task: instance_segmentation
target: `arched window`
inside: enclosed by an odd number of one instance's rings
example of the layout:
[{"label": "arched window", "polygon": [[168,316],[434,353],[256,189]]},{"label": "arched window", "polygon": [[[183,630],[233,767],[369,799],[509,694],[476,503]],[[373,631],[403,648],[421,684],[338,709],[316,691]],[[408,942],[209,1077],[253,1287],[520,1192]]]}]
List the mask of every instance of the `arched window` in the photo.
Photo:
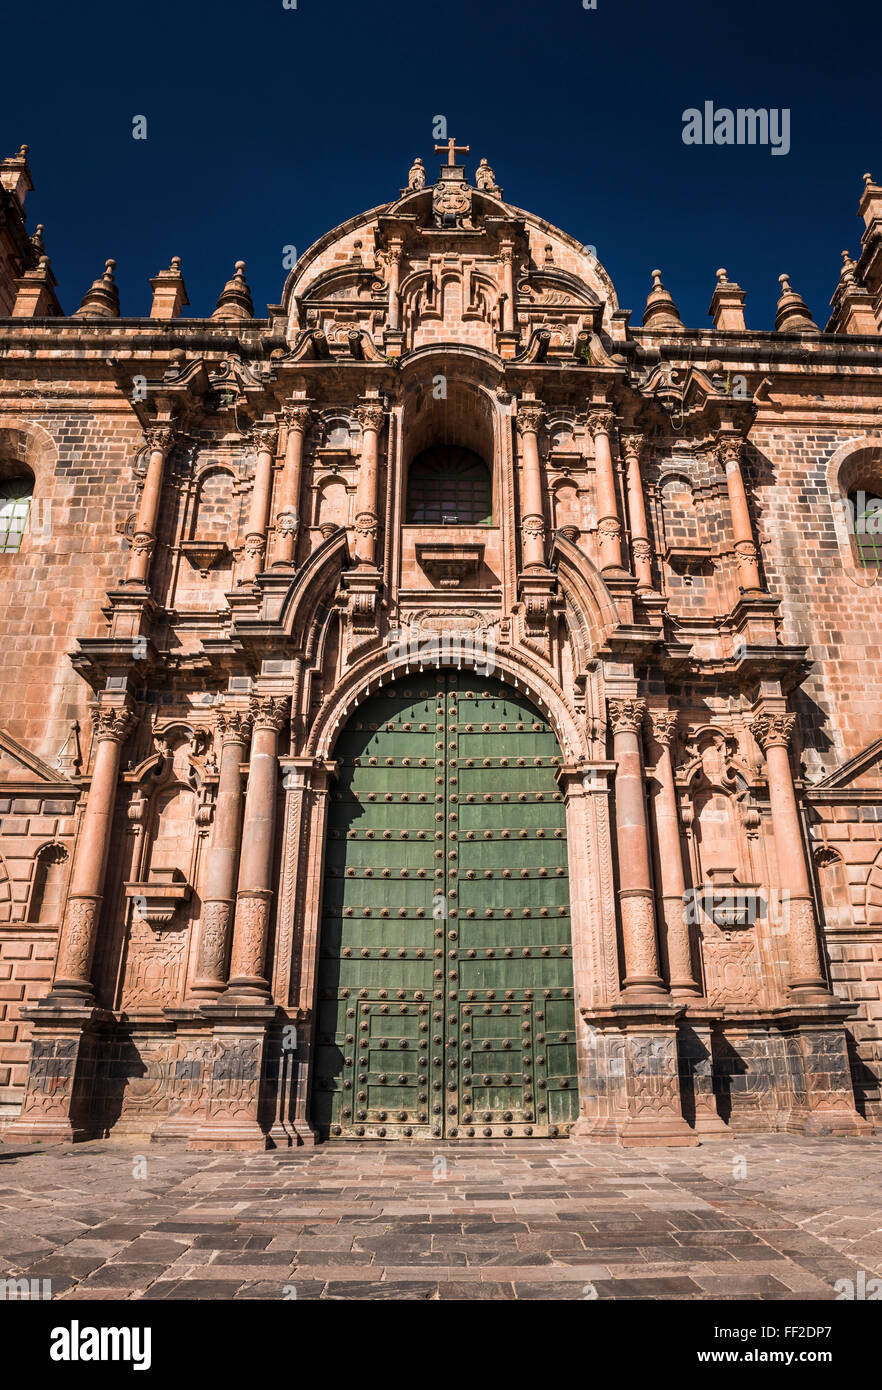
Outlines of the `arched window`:
[{"label": "arched window", "polygon": [[33,494],[34,483],[33,476],[19,467],[13,471],[0,471],[0,553],[16,553],[20,548],[22,537],[27,521]]},{"label": "arched window", "polygon": [[882,568],[882,499],[874,488],[858,488],[849,492],[847,513],[853,544],[856,562],[864,569]]},{"label": "arched window", "polygon": [[67,875],[67,852],[61,845],[53,844],[43,847],[37,855],[28,913],[28,921],[34,923],[55,924],[61,921],[64,891]]},{"label": "arched window", "polygon": [[406,518],[408,523],[476,525],[490,525],[492,517],[492,489],[489,469],[477,453],[459,446],[437,445],[425,450],[416,457],[410,467],[408,477]]}]

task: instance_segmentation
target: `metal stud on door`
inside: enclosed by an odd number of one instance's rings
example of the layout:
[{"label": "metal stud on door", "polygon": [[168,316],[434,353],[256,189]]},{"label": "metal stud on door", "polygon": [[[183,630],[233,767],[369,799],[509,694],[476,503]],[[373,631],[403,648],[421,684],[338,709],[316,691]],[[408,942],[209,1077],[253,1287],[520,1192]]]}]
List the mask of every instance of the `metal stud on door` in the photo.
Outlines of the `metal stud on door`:
[{"label": "metal stud on door", "polygon": [[551,728],[524,697],[497,681],[466,672],[443,671],[398,682],[364,705],[342,733],[336,751],[340,770],[329,823],[319,978],[318,1022],[313,1085],[313,1118],[324,1134],[349,1138],[554,1136],[566,1133],[578,1111],[573,990],[564,808],[555,777],[560,755]]}]

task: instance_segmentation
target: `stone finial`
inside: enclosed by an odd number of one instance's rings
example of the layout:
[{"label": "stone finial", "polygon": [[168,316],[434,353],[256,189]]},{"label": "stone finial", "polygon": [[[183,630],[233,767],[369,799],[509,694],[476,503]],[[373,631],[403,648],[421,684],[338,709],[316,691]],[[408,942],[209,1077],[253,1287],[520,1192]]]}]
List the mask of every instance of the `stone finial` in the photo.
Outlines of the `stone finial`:
[{"label": "stone finial", "polygon": [[725,267],[717,271],[717,281],[708,314],[713,318],[715,328],[720,331],[745,331],[744,304],[746,297],[745,293],[737,283],[730,281]]},{"label": "stone finial", "polygon": [[216,320],[239,319],[250,319],[254,317],[254,309],[249,287],[245,279],[246,262],[237,260],[234,269],[234,274],[226,283],[211,318]]},{"label": "stone finial", "polygon": [[38,224],[34,232],[30,238],[31,245],[37,258],[45,253],[45,247],[43,235],[45,228],[45,224]]},{"label": "stone finial", "polygon": [[120,305],[118,289],[114,278],[115,260],[109,258],[105,263],[105,269],[101,277],[94,281],[84,297],[79,308],[71,317],[86,318],[98,317],[102,318],[119,317]]},{"label": "stone finial", "polygon": [[169,269],[160,272],[150,282],[153,292],[153,298],[150,315],[154,319],[172,319],[180,316],[182,308],[189,304],[181,269],[181,257],[172,257]]},{"label": "stone finial", "polygon": [[50,268],[50,258],[44,254],[39,257],[36,267],[26,271],[16,282],[16,297],[12,310],[12,317],[49,317],[61,315],[61,310],[55,294],[56,279]]},{"label": "stone finial", "polygon": [[870,173],[864,173],[864,187],[862,191],[858,212],[863,219],[868,231],[875,222],[882,222],[882,186],[875,183]]},{"label": "stone finial", "polygon": [[782,332],[816,333],[821,331],[813,320],[809,310],[801,296],[792,289],[788,275],[782,274],[779,278],[781,294],[777,304],[775,331]]},{"label": "stone finial", "polygon": [[651,272],[653,280],[653,286],[647,298],[643,319],[643,326],[654,330],[682,331],[683,325],[676,305],[672,297],[662,284],[662,272],[658,268]]},{"label": "stone finial", "polygon": [[485,192],[497,194],[502,193],[496,182],[495,174],[486,157],[482,157],[475,174],[475,184],[478,189]]},{"label": "stone finial", "polygon": [[874,313],[872,296],[859,278],[857,264],[847,250],[843,250],[840,277],[831,300],[832,313],[824,331],[852,335],[878,335],[880,330]]},{"label": "stone finial", "polygon": [[408,178],[408,189],[418,191],[424,189],[426,185],[426,173],[422,158],[416,157],[409,171]]},{"label": "stone finial", "polygon": [[27,193],[33,190],[33,184],[28,163],[28,144],[22,144],[17,154],[0,161],[0,185],[15,197],[19,205],[23,209]]}]

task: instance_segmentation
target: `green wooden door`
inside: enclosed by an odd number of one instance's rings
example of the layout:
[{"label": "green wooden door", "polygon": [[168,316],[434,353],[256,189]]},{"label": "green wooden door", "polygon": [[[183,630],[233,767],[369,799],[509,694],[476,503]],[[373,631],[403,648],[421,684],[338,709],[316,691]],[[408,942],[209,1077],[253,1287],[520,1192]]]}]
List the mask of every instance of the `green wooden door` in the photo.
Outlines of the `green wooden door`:
[{"label": "green wooden door", "polygon": [[331,803],[324,889],[312,1095],[314,1121],[323,1134],[343,1138],[555,1136],[565,1134],[578,1113],[573,983],[564,805],[555,779],[560,756],[551,728],[526,699],[502,683],[468,672],[442,671],[398,681],[358,709],[337,741],[338,777]]}]

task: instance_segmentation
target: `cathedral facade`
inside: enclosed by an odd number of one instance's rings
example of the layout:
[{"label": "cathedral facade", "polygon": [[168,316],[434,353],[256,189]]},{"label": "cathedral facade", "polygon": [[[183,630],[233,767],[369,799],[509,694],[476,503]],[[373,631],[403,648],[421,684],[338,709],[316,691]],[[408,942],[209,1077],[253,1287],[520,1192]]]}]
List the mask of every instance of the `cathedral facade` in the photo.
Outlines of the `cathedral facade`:
[{"label": "cathedral facade", "polygon": [[41,228],[27,232],[28,148],[0,163],[0,1089],[2,1134],[32,1141],[138,1134],[233,1150],[364,1139],[563,1139],[687,1145],[741,1131],[867,1135],[882,1116],[882,207],[882,188],[865,176],[860,258],[846,255],[823,330],[784,275],[774,331],[747,330],[742,289],[719,270],[707,328],[687,328],[657,270],[638,327],[590,247],[505,199],[485,159],[471,178],[450,141],[434,184],[418,159],[398,196],[332,230],[301,256],[265,317],[256,316],[241,261],[209,317],[190,317],[180,260],[156,274],[149,318],[123,318],[111,260],[71,315],[62,312]]}]

